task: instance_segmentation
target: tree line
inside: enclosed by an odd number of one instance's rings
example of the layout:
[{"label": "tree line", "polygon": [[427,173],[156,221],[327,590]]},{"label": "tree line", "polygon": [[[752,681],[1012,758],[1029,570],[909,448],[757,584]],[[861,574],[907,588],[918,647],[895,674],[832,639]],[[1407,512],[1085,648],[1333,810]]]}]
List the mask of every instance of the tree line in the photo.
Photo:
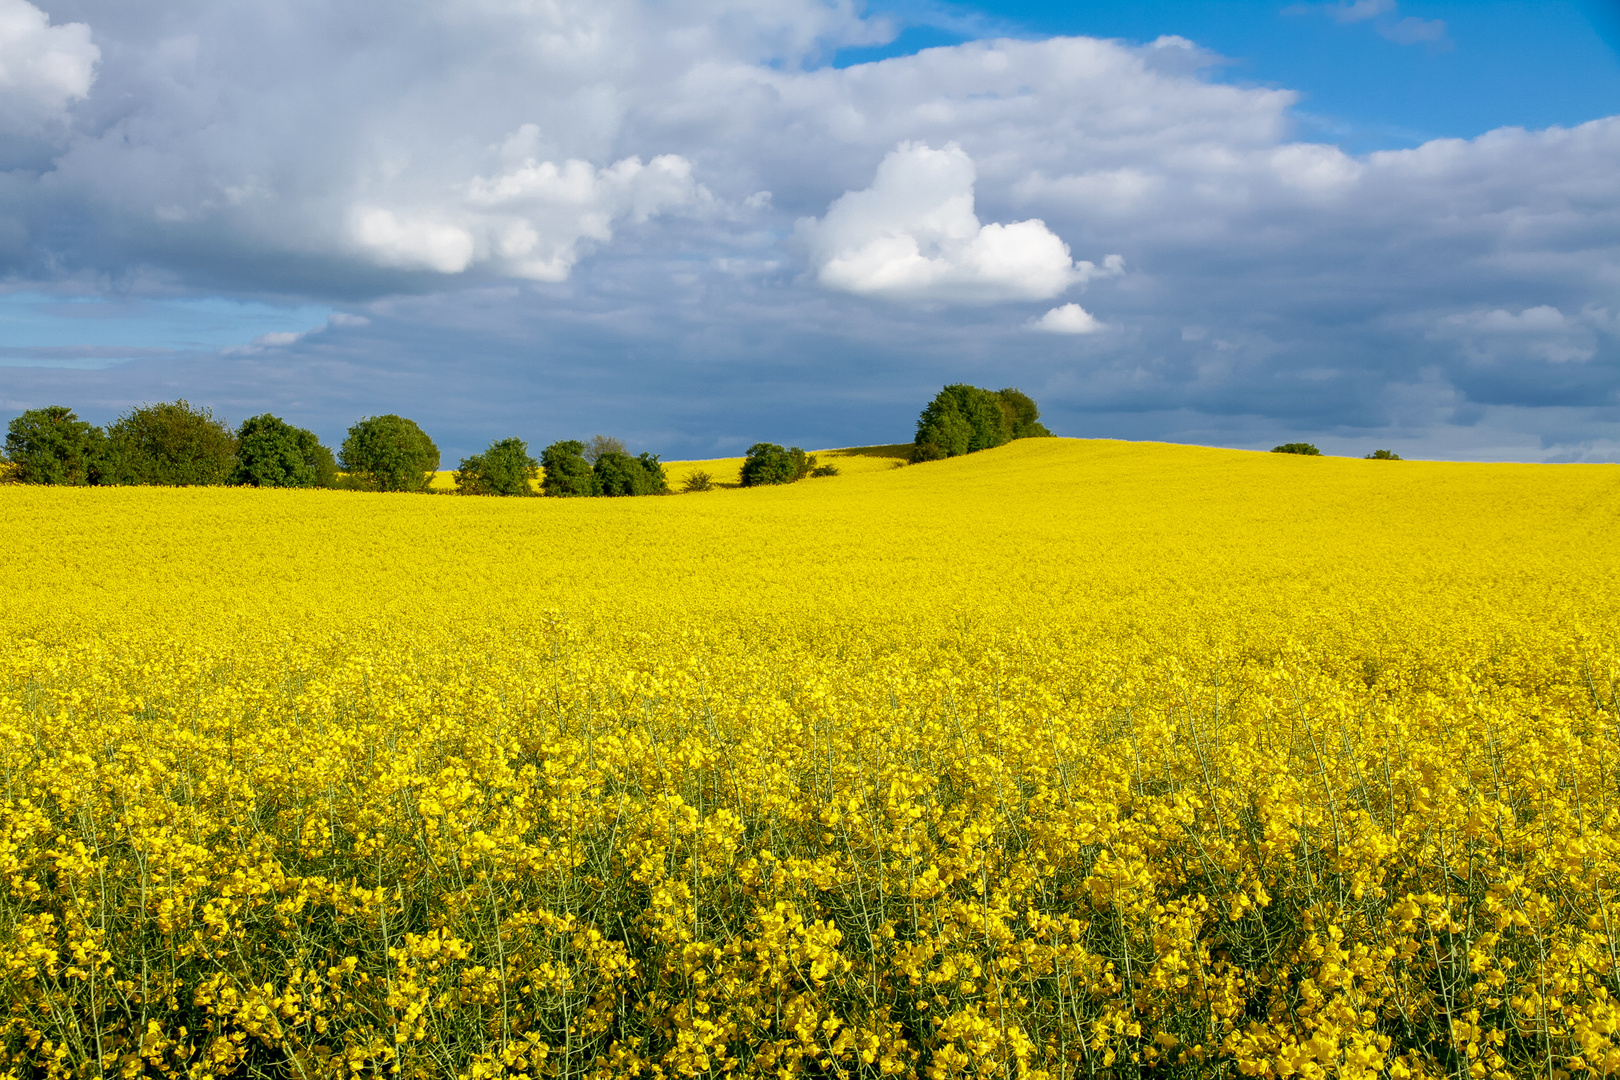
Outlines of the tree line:
[{"label": "tree line", "polygon": [[181,400],[131,408],[104,429],[82,421],[66,406],[53,406],[26,411],[9,422],[4,452],[19,482],[76,486],[155,485],[165,486],[348,487],[376,490],[423,490],[439,464],[439,450],[415,422],[393,415],[365,417],[350,428],[336,456],[314,433],[268,413],[251,417],[234,430],[209,409]]},{"label": "tree line", "polygon": [[[172,486],[213,485],[306,488],[335,488],[395,492],[428,491],[441,460],[439,448],[414,420],[392,414],[364,417],[349,428],[336,455],[312,432],[267,413],[249,418],[234,430],[210,410],[182,400],[132,408],[104,429],[80,420],[69,407],[54,406],[26,411],[9,422],[4,453],[17,482],[75,486],[152,485]],[[478,495],[532,495],[543,462],[547,470],[541,493],[558,496],[658,494],[668,491],[667,477],[656,455],[629,456],[620,440],[598,435],[589,444],[568,439],[551,444],[537,461],[522,438],[498,439],[483,452],[463,458],[452,476],[458,493]]]},{"label": "tree line", "polygon": [[[1302,442],[1295,442],[1278,445],[1274,447],[1271,452],[1307,456],[1324,456],[1320,450],[1314,444]],[[1363,456],[1367,460],[1391,460],[1398,461],[1403,460],[1399,454],[1387,449],[1377,449]]]},{"label": "tree line", "polygon": [[[180,400],[131,408],[104,429],[80,420],[72,410],[60,405],[26,411],[9,422],[4,455],[19,483],[62,485],[224,485],[410,492],[428,490],[440,463],[440,449],[415,421],[393,414],[364,417],[349,428],[336,454],[312,432],[267,413],[248,418],[234,430],[211,410]],[[452,477],[458,494],[503,496],[610,497],[669,494],[667,471],[656,453],[630,454],[620,439],[596,434],[591,440],[558,440],[533,457],[522,438],[495,439],[484,451],[462,458]],[[930,461],[999,446],[1013,439],[1049,435],[1030,396],[1012,388],[995,391],[954,383],[943,388],[919,415],[911,461]],[[759,441],[748,448],[739,473],[741,487],[776,485],[839,472],[800,448]],[[709,473],[698,471],[687,477],[683,491],[703,491],[715,486]]]}]

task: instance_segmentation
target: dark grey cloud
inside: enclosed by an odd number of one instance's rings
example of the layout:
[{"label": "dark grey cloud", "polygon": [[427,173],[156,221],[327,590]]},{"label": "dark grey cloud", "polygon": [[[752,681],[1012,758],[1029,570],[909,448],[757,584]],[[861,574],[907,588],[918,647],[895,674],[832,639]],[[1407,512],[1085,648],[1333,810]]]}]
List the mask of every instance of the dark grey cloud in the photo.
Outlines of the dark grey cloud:
[{"label": "dark grey cloud", "polygon": [[[535,441],[608,429],[669,455],[732,452],[759,438],[825,445],[907,438],[919,402],[945,380],[1023,386],[1062,432],[1262,446],[1303,436],[1340,453],[1386,446],[1414,455],[1615,460],[1620,434],[1620,118],[1546,131],[1505,130],[1362,156],[1294,139],[1291,91],[1221,85],[1200,74],[1212,58],[1181,38],[1137,46],[1081,38],[977,42],[840,70],[818,65],[837,47],[879,40],[890,30],[843,5],[794,0],[755,4],[405,3],[387,17],[307,0],[269,5],[166,4],[160,13],[89,1],[46,3],[46,32],[94,63],[94,85],[57,91],[48,118],[0,93],[0,168],[0,269],[6,288],[126,296],[207,296],[334,307],[358,319],[266,335],[206,354],[135,341],[115,367],[0,341],[0,413],[59,400],[103,420],[133,402],[183,394],[236,418],[274,408],[335,438],[359,414],[399,411],[421,418],[453,458],[514,432]],[[882,167],[901,159],[939,164],[933,171]]]}]

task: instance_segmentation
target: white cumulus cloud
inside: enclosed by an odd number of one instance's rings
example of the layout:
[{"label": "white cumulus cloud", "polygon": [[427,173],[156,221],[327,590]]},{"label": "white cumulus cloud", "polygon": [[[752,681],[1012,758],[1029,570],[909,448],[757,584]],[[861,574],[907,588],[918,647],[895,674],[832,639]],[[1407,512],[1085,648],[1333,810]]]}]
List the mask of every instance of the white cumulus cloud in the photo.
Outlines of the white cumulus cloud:
[{"label": "white cumulus cloud", "polygon": [[471,263],[475,250],[474,239],[466,229],[428,215],[399,214],[382,207],[358,205],[351,211],[350,232],[357,245],[380,265],[414,269],[429,269],[444,273],[459,273]]},{"label": "white cumulus cloud", "polygon": [[[666,210],[708,200],[710,194],[692,179],[692,163],[677,155],[659,155],[646,164],[636,156],[599,169],[584,160],[572,159],[560,163],[525,156],[488,176],[478,174],[462,185],[460,197],[423,212],[358,203],[350,209],[349,233],[356,246],[376,265],[456,274],[485,261],[503,275],[550,282],[566,281],[585,243],[610,241],[615,223],[627,220],[641,223]],[[524,125],[502,148],[506,153],[535,141],[534,125]]]},{"label": "white cumulus cloud", "polygon": [[559,164],[528,157],[492,177],[475,177],[468,189],[468,204],[479,210],[494,239],[493,254],[512,275],[546,281],[565,280],[578,257],[581,241],[610,241],[614,224],[622,220],[644,222],[663,211],[708,200],[708,192],[693,180],[691,163],[680,155],[665,154],[644,164],[639,157],[626,158],[600,170],[578,159]]},{"label": "white cumulus cloud", "polygon": [[31,134],[49,122],[61,118],[70,104],[89,96],[101,50],[92,42],[90,27],[82,22],[52,26],[46,13],[24,0],[0,0],[0,133]]},{"label": "white cumulus cloud", "polygon": [[974,205],[975,164],[955,141],[936,151],[924,143],[907,143],[886,154],[869,189],[847,192],[832,203],[823,219],[800,219],[799,230],[809,243],[813,276],[823,286],[840,291],[897,300],[979,303],[1050,298],[1092,277],[1123,270],[1117,255],[1101,269],[1088,262],[1074,263],[1067,245],[1039,219],[1003,224],[980,224]]},{"label": "white cumulus cloud", "polygon": [[1032,328],[1052,333],[1075,334],[1089,334],[1104,329],[1104,324],[1078,304],[1072,302],[1051,309],[1031,323]]}]

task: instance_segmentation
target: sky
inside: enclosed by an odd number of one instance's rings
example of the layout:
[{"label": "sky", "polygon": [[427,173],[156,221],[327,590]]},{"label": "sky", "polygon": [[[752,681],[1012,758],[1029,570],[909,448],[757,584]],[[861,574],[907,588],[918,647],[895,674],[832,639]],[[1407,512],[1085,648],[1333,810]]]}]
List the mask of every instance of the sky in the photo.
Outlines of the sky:
[{"label": "sky", "polygon": [[96,0],[0,0],[0,421],[51,403],[103,424],[139,403],[186,398],[233,423],[269,411],[337,443],[359,417],[392,412],[415,418],[440,445],[446,467],[502,437],[545,443],[604,432],[670,459],[735,455],[757,440],[816,447],[909,441],[919,409],[946,382],[1025,389],[1055,433],[1259,449],[1297,440],[1356,457],[1380,447],[1419,459],[1620,462],[1620,1],[1431,3],[1401,0],[932,3],[928,0],[403,0],[387,9],[304,0],[119,4]]}]

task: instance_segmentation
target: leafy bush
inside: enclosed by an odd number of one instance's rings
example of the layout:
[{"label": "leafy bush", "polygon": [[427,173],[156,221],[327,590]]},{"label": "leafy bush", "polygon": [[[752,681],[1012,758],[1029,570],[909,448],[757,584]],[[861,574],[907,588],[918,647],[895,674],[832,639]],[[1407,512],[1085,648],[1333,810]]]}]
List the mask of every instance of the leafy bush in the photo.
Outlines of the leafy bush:
[{"label": "leafy bush", "polygon": [[1039,420],[1039,409],[1033,399],[1016,388],[1004,388],[997,393],[1011,439],[1038,437],[1052,437],[1052,433]]},{"label": "leafy bush", "polygon": [[743,487],[790,483],[809,475],[816,466],[815,458],[798,447],[784,448],[780,445],[768,443],[757,443],[749,448],[741,469],[741,483]]},{"label": "leafy bush", "polygon": [[999,446],[1017,438],[1048,437],[1052,434],[1039,420],[1038,406],[1028,395],[1015,388],[992,391],[964,384],[952,384],[944,387],[920,414],[912,454],[913,462],[937,460]]},{"label": "leafy bush", "polygon": [[1403,459],[1395,452],[1385,449],[1378,449],[1366,455],[1364,459],[1371,460],[1388,460],[1399,461]]},{"label": "leafy bush", "polygon": [[1312,444],[1306,443],[1288,443],[1274,447],[1271,453],[1279,453],[1312,456],[1322,456],[1320,450]]},{"label": "leafy bush", "polygon": [[245,420],[236,432],[238,448],[235,467],[230,478],[231,484],[264,487],[333,487],[337,480],[337,465],[331,450],[323,445],[312,431],[294,426],[271,414],[263,414]]},{"label": "leafy bush", "polygon": [[470,495],[529,496],[535,494],[531,485],[540,463],[529,455],[526,441],[516,438],[508,438],[494,442],[482,453],[463,458],[453,477],[458,493]]},{"label": "leafy bush", "polygon": [[560,440],[549,445],[542,452],[540,460],[543,469],[542,494],[553,497],[585,497],[595,494],[595,484],[592,467],[584,456],[585,445],[577,440]]},{"label": "leafy bush", "polygon": [[143,406],[129,410],[106,430],[110,451],[109,477],[112,483],[136,485],[197,486],[222,485],[230,479],[236,464],[237,440],[230,428],[206,407],[194,407],[184,400]]},{"label": "leafy bush", "polygon": [[5,443],[6,457],[15,468],[15,479],[22,483],[82,486],[99,482],[106,463],[108,449],[105,436],[101,429],[79,420],[73,411],[63,406],[51,406],[24,412],[10,422]]},{"label": "leafy bush", "polygon": [[612,497],[645,495],[650,493],[649,479],[636,460],[624,453],[610,451],[599,454],[593,468],[596,494]]},{"label": "leafy bush", "polygon": [[660,456],[644,452],[635,459],[647,475],[651,486],[650,494],[669,494],[667,472],[660,460]]},{"label": "leafy bush", "polygon": [[688,493],[705,492],[710,490],[714,487],[712,474],[703,470],[696,470],[689,474],[683,482],[682,491]]},{"label": "leafy bush", "polygon": [[829,464],[816,467],[812,469],[809,474],[812,478],[826,477],[830,477],[839,475],[839,470],[837,466]]},{"label": "leafy bush", "polygon": [[381,491],[426,491],[440,462],[439,449],[414,421],[392,414],[363,418],[349,429],[340,452],[340,461],[343,468],[361,488]]},{"label": "leafy bush", "polygon": [[608,451],[598,455],[593,471],[595,494],[608,497],[635,496],[667,493],[668,489],[664,470],[657,457],[646,453],[634,458],[625,453]]}]

